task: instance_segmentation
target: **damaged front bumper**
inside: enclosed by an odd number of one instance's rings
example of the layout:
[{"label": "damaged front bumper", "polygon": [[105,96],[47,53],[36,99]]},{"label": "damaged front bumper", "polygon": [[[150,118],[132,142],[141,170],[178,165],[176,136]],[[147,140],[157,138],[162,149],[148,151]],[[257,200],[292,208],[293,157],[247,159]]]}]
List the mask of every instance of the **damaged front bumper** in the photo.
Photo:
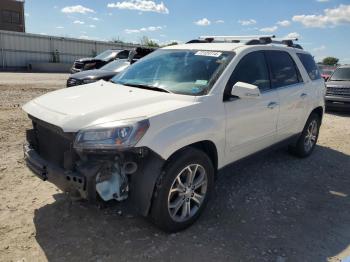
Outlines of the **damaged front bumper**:
[{"label": "damaged front bumper", "polygon": [[[41,180],[51,182],[64,192],[69,193],[75,197],[79,197],[87,200],[91,203],[95,203],[104,196],[100,191],[105,189],[110,190],[104,184],[106,181],[102,178],[102,183],[98,184],[103,176],[102,173],[107,171],[114,165],[110,160],[86,161],[76,164],[74,171],[65,169],[44,159],[29,145],[24,145],[24,156],[27,167]],[[137,169],[131,175],[127,175],[127,185],[122,189],[128,191],[126,195],[116,197],[113,199],[122,200],[128,198],[127,202],[132,206],[134,210],[143,215],[148,215],[152,200],[153,194],[163,166],[164,160],[152,151],[147,149],[147,154],[141,157],[137,161]],[[114,185],[112,182],[109,187]],[[109,177],[113,176],[112,173]]]},{"label": "damaged front bumper", "polygon": [[90,171],[88,174],[86,171],[86,167],[80,171],[73,172],[69,170],[64,169],[43,159],[35,150],[28,145],[24,145],[24,157],[27,167],[38,177],[42,180],[45,181],[51,182],[64,192],[68,192],[74,194],[79,194],[81,197],[91,201],[95,201],[95,197],[92,197],[97,193],[93,189],[95,185],[91,186],[89,184],[93,182],[90,178],[98,171],[99,167],[95,166],[95,168],[90,167]]}]

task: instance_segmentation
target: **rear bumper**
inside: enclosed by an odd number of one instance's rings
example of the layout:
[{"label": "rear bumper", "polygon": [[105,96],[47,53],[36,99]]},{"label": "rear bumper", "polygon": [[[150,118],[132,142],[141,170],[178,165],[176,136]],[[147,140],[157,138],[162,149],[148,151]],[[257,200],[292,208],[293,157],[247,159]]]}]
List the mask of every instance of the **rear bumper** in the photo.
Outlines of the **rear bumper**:
[{"label": "rear bumper", "polygon": [[342,109],[350,109],[350,97],[332,96],[326,96],[325,98],[326,106],[327,108]]}]

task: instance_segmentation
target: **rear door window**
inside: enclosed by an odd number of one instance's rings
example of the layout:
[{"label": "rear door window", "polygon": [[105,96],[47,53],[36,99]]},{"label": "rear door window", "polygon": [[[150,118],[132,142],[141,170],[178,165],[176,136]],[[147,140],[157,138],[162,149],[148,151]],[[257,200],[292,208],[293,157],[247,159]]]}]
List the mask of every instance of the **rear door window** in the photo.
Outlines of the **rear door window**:
[{"label": "rear door window", "polygon": [[286,52],[282,51],[266,51],[268,62],[270,66],[271,72],[271,78],[272,86],[275,88],[296,84],[302,81],[299,70],[297,68],[294,61],[290,55]]},{"label": "rear door window", "polygon": [[298,56],[300,60],[308,74],[311,80],[314,80],[321,79],[321,75],[319,70],[315,62],[313,57],[310,55],[309,54],[297,53]]}]

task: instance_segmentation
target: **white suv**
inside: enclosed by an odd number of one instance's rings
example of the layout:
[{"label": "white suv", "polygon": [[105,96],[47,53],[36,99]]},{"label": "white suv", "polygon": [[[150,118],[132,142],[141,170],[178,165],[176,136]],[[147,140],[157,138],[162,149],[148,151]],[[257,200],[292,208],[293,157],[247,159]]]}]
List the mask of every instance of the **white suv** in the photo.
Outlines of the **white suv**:
[{"label": "white suv", "polygon": [[311,55],[292,44],[288,46],[277,44],[269,38],[265,38],[236,43],[199,41],[203,43],[193,43],[161,48],[133,65],[110,82],[101,81],[80,87],[55,91],[35,99],[23,106],[33,123],[33,129],[27,131],[28,144],[24,147],[27,166],[40,178],[53,183],[62,190],[91,202],[117,200],[135,208],[140,214],[151,217],[154,223],[165,231],[173,232],[181,230],[192,224],[202,212],[214,187],[214,179],[219,170],[233,162],[275,145],[287,144],[297,156],[304,157],[310,155],[316,144],[324,110],[325,85]]}]

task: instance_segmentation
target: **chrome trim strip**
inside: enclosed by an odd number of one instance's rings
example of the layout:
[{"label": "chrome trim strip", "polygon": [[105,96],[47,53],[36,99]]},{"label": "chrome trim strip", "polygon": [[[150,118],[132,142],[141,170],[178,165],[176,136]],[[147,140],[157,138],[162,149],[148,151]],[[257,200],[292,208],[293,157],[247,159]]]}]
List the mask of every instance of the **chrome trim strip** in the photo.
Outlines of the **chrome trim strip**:
[{"label": "chrome trim strip", "polygon": [[265,93],[273,91],[276,91],[289,88],[293,88],[301,86],[305,84],[305,82],[298,82],[300,83],[290,84],[292,85],[283,86],[275,88],[269,88],[271,89],[261,91],[262,94]]}]

